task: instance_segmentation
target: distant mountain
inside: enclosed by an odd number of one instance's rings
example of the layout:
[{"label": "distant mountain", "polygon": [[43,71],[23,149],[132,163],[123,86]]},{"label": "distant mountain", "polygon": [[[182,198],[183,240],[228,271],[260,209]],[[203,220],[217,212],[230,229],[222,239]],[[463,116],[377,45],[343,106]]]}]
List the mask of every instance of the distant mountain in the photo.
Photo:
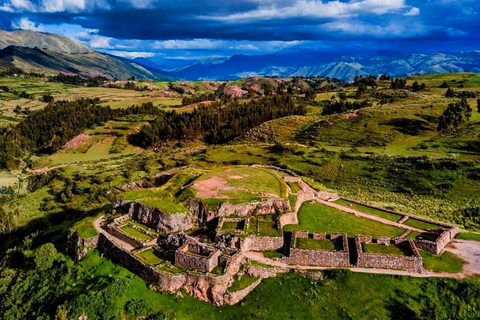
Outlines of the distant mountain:
[{"label": "distant mountain", "polygon": [[139,65],[152,72],[158,77],[156,78],[162,78],[165,80],[174,80],[179,78],[175,76],[168,72],[163,70],[161,66],[150,60],[146,58],[143,58],[139,57],[134,59],[133,60],[134,63]]},{"label": "distant mountain", "polygon": [[0,30],[0,49],[3,49],[9,46],[16,46],[45,49],[56,52],[73,54],[80,53],[88,53],[93,51],[88,47],[65,36],[55,34],[45,33],[28,30],[19,30],[9,31]]},{"label": "distant mountain", "polygon": [[125,80],[133,76],[138,79],[152,79],[165,80],[176,79],[173,75],[160,69],[150,70],[136,63],[132,60],[93,51],[81,43],[64,36],[27,30],[16,30],[11,32],[0,30],[0,67],[14,66],[28,72],[47,73],[59,73],[76,74],[87,77],[102,75],[112,79]]},{"label": "distant mountain", "polygon": [[25,71],[31,72],[56,74],[60,72],[70,74],[76,74],[87,77],[96,76],[105,76],[114,79],[127,79],[134,76],[138,79],[156,79],[160,76],[144,68],[130,60],[126,61],[123,59],[95,52],[82,53],[76,54],[61,53],[53,51],[36,48],[30,48],[14,46],[10,46],[0,51],[0,58],[6,62]]},{"label": "distant mountain", "polygon": [[400,54],[392,52],[382,52],[383,55],[367,56],[338,56],[316,52],[302,52],[286,53],[252,56],[236,55],[222,63],[199,63],[173,73],[188,80],[206,79],[213,80],[229,80],[254,76],[266,76],[289,77],[293,76],[314,77],[327,77],[336,78],[347,81],[352,81],[355,76],[377,75],[386,74],[396,77],[408,76],[418,74],[426,74],[460,72],[480,72],[480,52],[475,51],[455,54],[436,53],[432,54]]}]

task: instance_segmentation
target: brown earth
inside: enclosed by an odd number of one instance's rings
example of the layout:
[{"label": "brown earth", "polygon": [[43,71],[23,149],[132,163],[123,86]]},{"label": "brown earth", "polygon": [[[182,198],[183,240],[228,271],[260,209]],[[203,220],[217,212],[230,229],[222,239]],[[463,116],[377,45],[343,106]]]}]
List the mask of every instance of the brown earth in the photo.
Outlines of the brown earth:
[{"label": "brown earth", "polygon": [[196,196],[199,198],[216,198],[220,197],[219,190],[226,187],[229,183],[224,179],[217,176],[213,176],[203,180],[199,181],[195,183],[192,187],[197,190]]},{"label": "brown earth", "polygon": [[79,147],[87,143],[91,136],[85,133],[81,133],[70,140],[64,145],[64,148],[69,149],[74,149]]}]

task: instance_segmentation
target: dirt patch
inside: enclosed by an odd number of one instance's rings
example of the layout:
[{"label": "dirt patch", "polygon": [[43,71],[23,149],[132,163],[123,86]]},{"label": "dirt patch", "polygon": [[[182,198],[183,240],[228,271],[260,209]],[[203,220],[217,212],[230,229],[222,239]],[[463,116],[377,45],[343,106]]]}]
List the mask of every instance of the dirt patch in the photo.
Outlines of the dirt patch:
[{"label": "dirt patch", "polygon": [[85,133],[81,133],[83,134],[80,134],[68,141],[64,146],[64,148],[69,149],[74,149],[79,147],[87,143],[91,136]]},{"label": "dirt patch", "polygon": [[228,175],[227,177],[230,179],[239,180],[246,178],[244,176],[236,175]]},{"label": "dirt patch", "polygon": [[455,239],[452,242],[452,246],[446,248],[445,250],[450,252],[456,255],[467,262],[464,266],[462,272],[467,275],[476,274],[480,274],[480,242],[476,241],[471,241]]},{"label": "dirt patch", "polygon": [[224,188],[228,185],[228,182],[224,179],[220,177],[216,176],[211,177],[201,181],[196,182],[192,187],[197,190],[196,196],[199,198],[220,198],[220,190]]}]

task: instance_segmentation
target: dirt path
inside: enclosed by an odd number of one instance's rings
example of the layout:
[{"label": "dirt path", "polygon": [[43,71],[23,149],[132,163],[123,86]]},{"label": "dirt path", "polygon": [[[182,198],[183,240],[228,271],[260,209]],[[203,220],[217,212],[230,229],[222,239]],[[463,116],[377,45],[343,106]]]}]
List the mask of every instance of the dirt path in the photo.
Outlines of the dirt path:
[{"label": "dirt path", "polygon": [[400,228],[418,232],[422,233],[426,231],[421,229],[420,229],[409,226],[392,221],[373,215],[361,212],[341,205],[332,202],[326,201],[319,199],[315,199],[318,203],[332,207],[345,212],[348,213],[353,214],[358,217],[362,217],[377,221],[384,224],[389,225]]},{"label": "dirt path", "polygon": [[[384,269],[351,267],[347,268],[353,272],[376,274],[378,274],[408,276],[420,278],[436,277],[461,279],[467,276],[464,272],[455,274],[447,273],[436,273],[428,271],[425,271],[421,273],[411,272],[400,270]],[[299,265],[292,265],[281,262],[264,257],[262,253],[258,252],[254,252],[250,251],[245,253],[245,257],[263,264],[272,266],[284,269],[301,270],[324,270],[333,269],[330,267],[309,266]]]},{"label": "dirt path", "polygon": [[97,231],[102,234],[115,244],[120,247],[129,251],[131,251],[135,249],[133,246],[113,236],[106,231],[101,226],[105,219],[105,218],[106,217],[102,216],[100,217],[94,221],[94,226]]}]

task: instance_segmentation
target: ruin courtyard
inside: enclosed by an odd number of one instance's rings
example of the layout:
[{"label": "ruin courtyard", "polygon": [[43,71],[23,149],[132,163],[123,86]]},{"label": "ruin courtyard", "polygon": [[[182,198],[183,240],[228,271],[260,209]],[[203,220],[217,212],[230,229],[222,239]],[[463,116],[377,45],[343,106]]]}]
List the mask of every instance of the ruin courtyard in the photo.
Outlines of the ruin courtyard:
[{"label": "ruin courtyard", "polygon": [[230,166],[208,170],[186,167],[159,173],[147,179],[125,185],[118,194],[112,213],[97,219],[94,224],[100,234],[92,238],[81,238],[73,232],[69,238],[69,252],[77,261],[94,249],[98,249],[107,257],[138,275],[148,283],[150,288],[166,292],[177,293],[182,290],[199,299],[218,305],[238,303],[266,278],[292,270],[316,280],[322,275],[315,271],[336,268],[347,268],[352,271],[391,274],[419,277],[446,276],[425,269],[420,251],[439,256],[449,249],[459,229],[454,226],[380,208],[341,197],[335,192],[313,186],[295,173],[276,167],[255,165],[251,166]]}]

